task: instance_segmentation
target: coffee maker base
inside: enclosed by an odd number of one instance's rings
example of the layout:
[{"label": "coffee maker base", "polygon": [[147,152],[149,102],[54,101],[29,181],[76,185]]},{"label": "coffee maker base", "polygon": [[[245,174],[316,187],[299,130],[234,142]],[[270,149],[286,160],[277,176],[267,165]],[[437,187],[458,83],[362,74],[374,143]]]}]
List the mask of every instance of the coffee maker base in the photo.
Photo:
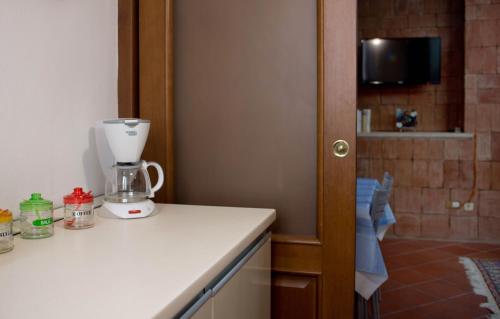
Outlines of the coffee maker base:
[{"label": "coffee maker base", "polygon": [[108,212],[117,217],[126,219],[141,218],[150,216],[154,212],[155,208],[154,202],[148,199],[144,201],[133,203],[115,203],[104,201],[103,208]]}]

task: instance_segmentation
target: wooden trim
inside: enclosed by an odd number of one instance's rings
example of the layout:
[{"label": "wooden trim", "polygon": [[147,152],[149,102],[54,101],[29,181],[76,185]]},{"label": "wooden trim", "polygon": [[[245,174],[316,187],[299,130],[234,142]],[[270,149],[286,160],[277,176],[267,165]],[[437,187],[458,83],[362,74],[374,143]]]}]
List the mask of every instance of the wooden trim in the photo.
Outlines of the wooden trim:
[{"label": "wooden trim", "polygon": [[[324,159],[324,106],[324,66],[324,33],[324,0],[317,0],[317,85],[317,237],[321,243],[324,239],[324,220],[323,215],[325,210],[324,205]],[[317,288],[317,318],[323,318],[323,276],[320,276]],[[323,260],[321,259],[322,268],[323,266]]]},{"label": "wooden trim", "polygon": [[276,242],[273,237],[272,246],[272,270],[275,271],[295,274],[314,275],[320,275],[322,271],[322,247],[318,244],[291,242]]},{"label": "wooden trim", "polygon": [[141,0],[139,7],[139,44],[140,56],[139,60],[140,74],[140,117],[151,121],[149,138],[143,155],[145,159],[158,162],[165,170],[165,184],[155,197],[156,202],[174,202],[174,160],[173,97],[173,0]]},{"label": "wooden trim", "polygon": [[[323,230],[322,243],[323,247],[322,266],[322,281],[321,285],[322,293],[322,318],[352,318],[354,307],[355,238],[355,226],[356,134],[355,130],[356,116],[356,59],[357,55],[356,36],[356,26],[357,16],[356,1],[348,0],[324,0],[324,39],[323,43],[324,69],[328,71],[324,73],[324,140],[323,149],[328,150],[324,155],[324,190]],[[329,150],[336,139],[344,139],[350,144],[351,148],[350,154],[344,158],[335,157]]]},{"label": "wooden trim", "polygon": [[304,236],[290,235],[278,234],[274,234],[273,233],[272,238],[273,243],[288,244],[314,245],[319,246],[321,245],[321,242],[314,236]]},{"label": "wooden trim", "polygon": [[166,140],[167,144],[167,162],[165,165],[168,177],[167,184],[167,201],[172,204],[175,200],[174,175],[174,52],[173,47],[174,17],[174,4],[173,0],[167,0],[168,31],[167,36],[167,71],[166,69],[167,77],[167,136]]},{"label": "wooden trim", "polygon": [[138,62],[139,51],[138,44],[138,0],[118,0],[118,111],[119,117],[139,117],[139,85]]},{"label": "wooden trim", "polygon": [[323,15],[323,0],[317,0],[317,223],[316,227],[317,231],[317,236],[320,242],[323,238],[323,218],[324,204],[323,206],[324,198],[324,171],[323,167],[324,163],[323,159],[324,149],[323,151],[324,115],[324,69],[323,46],[323,26],[324,22]]}]

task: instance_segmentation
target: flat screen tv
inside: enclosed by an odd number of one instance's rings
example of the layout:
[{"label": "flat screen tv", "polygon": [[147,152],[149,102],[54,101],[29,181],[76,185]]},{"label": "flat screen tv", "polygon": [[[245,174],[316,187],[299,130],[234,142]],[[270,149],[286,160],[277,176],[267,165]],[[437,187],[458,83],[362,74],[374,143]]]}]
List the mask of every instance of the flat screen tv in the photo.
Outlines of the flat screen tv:
[{"label": "flat screen tv", "polygon": [[400,85],[423,84],[439,84],[441,75],[441,41],[439,37],[423,37],[419,38],[378,38],[362,40],[360,51],[360,82],[365,85],[378,85],[385,84]]}]

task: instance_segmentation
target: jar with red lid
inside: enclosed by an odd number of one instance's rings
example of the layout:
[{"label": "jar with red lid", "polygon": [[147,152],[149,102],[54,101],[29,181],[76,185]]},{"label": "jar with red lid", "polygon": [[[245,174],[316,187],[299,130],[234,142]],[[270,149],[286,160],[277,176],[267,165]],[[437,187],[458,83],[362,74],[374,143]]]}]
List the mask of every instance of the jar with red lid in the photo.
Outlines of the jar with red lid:
[{"label": "jar with red lid", "polygon": [[67,229],[82,229],[89,228],[94,226],[94,215],[93,204],[94,198],[91,191],[85,193],[81,187],[76,187],[78,188],[74,188],[73,193],[64,196],[64,227]]}]

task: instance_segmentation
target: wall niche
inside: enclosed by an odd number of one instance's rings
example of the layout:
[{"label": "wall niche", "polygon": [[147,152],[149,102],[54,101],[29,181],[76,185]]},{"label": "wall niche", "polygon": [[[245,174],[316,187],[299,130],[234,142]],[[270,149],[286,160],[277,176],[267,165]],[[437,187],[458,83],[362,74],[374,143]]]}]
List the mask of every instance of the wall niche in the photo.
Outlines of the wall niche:
[{"label": "wall niche", "polygon": [[464,121],[464,18],[465,5],[463,0],[358,0],[358,39],[377,38],[414,37],[441,37],[441,83],[437,85],[387,86],[359,86],[358,93],[358,109],[372,109],[372,120],[371,125],[372,131],[396,131],[395,122],[395,108],[414,109],[418,112],[418,122],[417,131],[454,131],[457,126],[463,131]]}]

